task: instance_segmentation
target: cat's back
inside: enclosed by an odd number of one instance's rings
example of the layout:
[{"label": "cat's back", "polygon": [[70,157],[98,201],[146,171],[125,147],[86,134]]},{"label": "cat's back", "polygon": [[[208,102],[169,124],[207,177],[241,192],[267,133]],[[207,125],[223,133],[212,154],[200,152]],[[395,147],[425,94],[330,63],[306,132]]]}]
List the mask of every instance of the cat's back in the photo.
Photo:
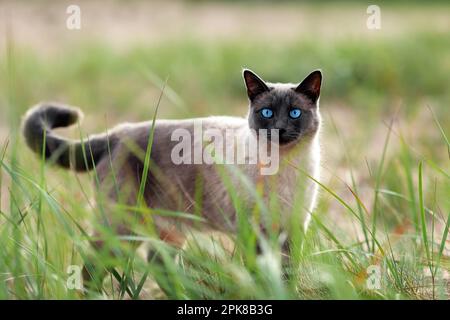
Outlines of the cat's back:
[{"label": "cat's back", "polygon": [[173,142],[178,140],[176,137],[183,133],[191,135],[192,139],[194,134],[202,134],[206,131],[212,129],[217,129],[224,132],[227,130],[235,130],[238,132],[247,128],[248,124],[247,119],[241,117],[221,116],[212,116],[208,117],[204,117],[184,119],[179,120],[173,119],[160,119],[155,121],[155,128],[152,130],[152,121],[148,121],[135,123],[124,123],[116,127],[111,134],[122,140],[130,139],[135,141],[141,146],[146,146],[151,133],[153,130],[153,136],[154,142],[158,144],[158,141]]},{"label": "cat's back", "polygon": [[[239,129],[247,126],[247,119],[241,117],[223,116],[211,116],[209,117],[203,117],[186,119],[178,120],[157,120],[155,124],[155,130],[157,130],[161,133],[165,131],[171,132],[177,129],[186,129],[192,133],[196,125],[197,127],[201,126],[202,130],[213,129],[225,130],[226,129]],[[147,122],[144,126],[149,127],[151,126],[151,122]]]},{"label": "cat's back", "polygon": [[154,128],[152,128],[153,121],[148,121],[136,123],[124,123],[114,128],[110,133],[118,142],[116,148],[120,154],[124,154],[130,145],[135,145],[145,152],[150,140],[152,147],[151,154],[152,160],[163,166],[168,166],[174,162],[172,158],[174,148],[181,143],[192,148],[189,152],[194,152],[195,144],[203,144],[203,140],[207,135],[208,130],[218,132],[225,138],[228,132],[232,132],[234,136],[245,136],[248,126],[247,119],[239,117],[221,116],[213,116],[209,117],[195,118],[177,120],[167,119],[156,120]]}]

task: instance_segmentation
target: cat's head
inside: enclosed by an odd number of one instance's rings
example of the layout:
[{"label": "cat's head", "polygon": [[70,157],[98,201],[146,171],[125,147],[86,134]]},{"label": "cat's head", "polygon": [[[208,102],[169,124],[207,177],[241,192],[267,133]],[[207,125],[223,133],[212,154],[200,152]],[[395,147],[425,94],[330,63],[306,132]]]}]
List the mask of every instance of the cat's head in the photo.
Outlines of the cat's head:
[{"label": "cat's head", "polygon": [[320,123],[320,117],[318,107],[322,77],[321,71],[317,70],[311,73],[299,84],[268,83],[263,80],[251,70],[245,69],[243,75],[247,89],[247,92],[250,103],[250,107],[248,118],[250,128],[259,131],[259,129],[268,129],[269,135],[271,129],[279,129],[279,141],[280,145],[288,145],[293,144],[299,141],[304,137],[313,136],[318,131]]}]

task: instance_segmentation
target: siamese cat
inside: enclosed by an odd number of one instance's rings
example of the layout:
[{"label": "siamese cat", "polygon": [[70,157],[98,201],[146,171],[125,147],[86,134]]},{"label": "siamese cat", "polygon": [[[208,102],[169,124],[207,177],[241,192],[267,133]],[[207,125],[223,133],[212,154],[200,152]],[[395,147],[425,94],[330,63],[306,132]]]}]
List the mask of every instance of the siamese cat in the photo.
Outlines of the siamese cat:
[{"label": "siamese cat", "polygon": [[[60,166],[81,172],[96,169],[98,190],[107,197],[104,203],[109,210],[105,210],[107,226],[119,235],[129,235],[133,233],[127,220],[136,219],[136,212],[130,212],[129,216],[116,216],[114,207],[118,202],[131,207],[136,206],[140,194],[144,205],[150,208],[201,215],[203,222],[199,223],[169,215],[152,214],[153,226],[161,239],[171,244],[182,247],[189,227],[214,229],[228,233],[236,233],[237,217],[234,200],[225,182],[227,178],[239,195],[245,206],[250,209],[256,205],[255,190],[260,190],[264,201],[269,207],[271,201],[277,200],[280,233],[287,228],[306,228],[315,205],[317,196],[317,185],[312,179],[319,179],[319,165],[320,159],[319,136],[320,123],[319,103],[322,75],[318,70],[312,72],[299,84],[270,83],[264,81],[252,71],[245,69],[243,75],[249,100],[248,117],[211,117],[181,120],[156,120],[139,123],[124,123],[105,133],[91,136],[81,141],[69,140],[55,134],[52,129],[76,124],[82,114],[78,109],[53,103],[42,103],[26,112],[23,123],[23,133],[28,146],[34,151]],[[268,139],[271,143],[270,151],[276,151],[278,155],[275,172],[264,175],[261,170],[261,162],[216,164],[203,161],[196,161],[194,152],[180,147],[180,135],[174,138],[173,132],[181,130],[186,134],[192,134],[194,138],[185,140],[193,148],[204,148],[206,142],[195,137],[198,122],[202,130],[215,130],[215,141],[220,133],[226,136],[229,129],[235,134],[232,139],[224,138],[225,149],[235,141],[234,149],[251,140]],[[303,225],[290,226],[290,219],[294,214]],[[151,145],[148,170],[145,174],[146,150]],[[92,242],[97,249],[101,249],[104,244],[100,239]],[[263,235],[270,226],[259,221]],[[183,160],[193,161],[174,161],[174,154]]]}]

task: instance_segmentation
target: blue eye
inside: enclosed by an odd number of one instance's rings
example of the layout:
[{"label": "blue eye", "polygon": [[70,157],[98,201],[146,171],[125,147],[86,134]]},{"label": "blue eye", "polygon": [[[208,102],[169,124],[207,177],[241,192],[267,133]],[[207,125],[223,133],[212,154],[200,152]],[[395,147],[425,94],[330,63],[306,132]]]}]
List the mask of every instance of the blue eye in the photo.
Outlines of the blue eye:
[{"label": "blue eye", "polygon": [[289,114],[291,118],[295,119],[299,118],[301,114],[301,110],[297,108],[290,110]]},{"label": "blue eye", "polygon": [[262,117],[267,118],[272,118],[273,114],[273,111],[271,109],[267,108],[263,108],[263,110],[262,108],[260,112],[262,116]]}]

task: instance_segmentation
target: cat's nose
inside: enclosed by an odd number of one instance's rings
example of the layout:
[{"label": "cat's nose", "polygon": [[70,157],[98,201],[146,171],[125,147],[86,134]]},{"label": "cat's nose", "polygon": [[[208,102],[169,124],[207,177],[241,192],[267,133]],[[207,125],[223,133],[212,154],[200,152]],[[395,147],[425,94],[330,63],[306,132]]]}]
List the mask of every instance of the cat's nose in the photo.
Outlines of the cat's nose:
[{"label": "cat's nose", "polygon": [[286,133],[286,129],[280,128],[276,128],[278,131],[280,137],[284,135]]}]

